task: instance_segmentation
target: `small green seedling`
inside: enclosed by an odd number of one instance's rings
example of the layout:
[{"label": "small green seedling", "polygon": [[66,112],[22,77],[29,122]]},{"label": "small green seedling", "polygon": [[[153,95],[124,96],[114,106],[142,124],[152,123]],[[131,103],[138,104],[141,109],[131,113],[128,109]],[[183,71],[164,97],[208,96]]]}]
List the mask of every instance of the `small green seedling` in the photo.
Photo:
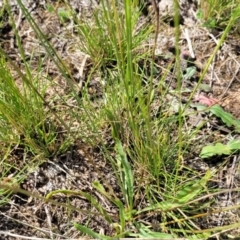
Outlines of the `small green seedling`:
[{"label": "small green seedling", "polygon": [[46,10],[50,13],[54,12],[54,8],[53,5],[49,4],[46,4],[45,7]]},{"label": "small green seedling", "polygon": [[196,67],[194,66],[190,67],[189,66],[186,70],[186,72],[183,77],[184,77],[185,80],[188,80],[192,78],[196,72]]},{"label": "small green seedling", "polygon": [[58,15],[62,23],[69,21],[71,17],[71,11],[66,10],[61,8],[59,8],[58,11]]}]

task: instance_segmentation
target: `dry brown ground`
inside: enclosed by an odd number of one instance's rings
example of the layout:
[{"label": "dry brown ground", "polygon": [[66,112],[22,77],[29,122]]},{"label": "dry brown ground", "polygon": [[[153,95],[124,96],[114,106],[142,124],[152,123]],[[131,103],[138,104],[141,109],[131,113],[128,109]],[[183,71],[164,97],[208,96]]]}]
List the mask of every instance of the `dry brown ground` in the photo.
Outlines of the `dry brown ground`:
[{"label": "dry brown ground", "polygon": [[[68,200],[70,204],[84,211],[93,212],[90,219],[85,213],[74,210],[66,212],[64,207],[51,205],[46,203],[39,199],[15,193],[11,198],[10,202],[0,208],[0,239],[19,239],[23,236],[62,239],[78,239],[81,235],[70,223],[76,222],[86,224],[95,231],[104,233],[110,236],[114,231],[103,218],[93,213],[97,211],[88,202],[80,196],[70,196]],[[21,188],[42,196],[51,191],[61,189],[81,190],[91,193],[104,206],[112,216],[116,216],[117,209],[93,190],[92,183],[95,179],[102,182],[108,190],[110,184],[115,193],[121,197],[111,166],[105,161],[98,147],[94,148],[88,146],[80,140],[76,140],[67,153],[49,160],[40,165],[38,169],[29,174],[22,184]],[[212,65],[205,77],[203,82],[211,86],[211,90],[207,92],[203,91],[199,94],[218,99],[224,108],[240,120],[240,91],[240,75],[239,68],[240,64],[239,49],[239,38],[229,36],[214,60]],[[75,45],[79,41],[73,30],[74,26],[70,24],[67,31],[55,14],[47,12],[44,7],[46,3],[59,4],[55,1],[25,1],[28,9],[42,30],[48,37],[50,42],[62,58],[69,66],[76,82],[76,88],[81,81],[85,82],[88,69],[91,67],[91,62]],[[190,5],[183,1],[183,9],[189,9],[189,11],[182,11],[182,17],[185,21],[181,28],[180,44],[183,52],[188,50],[187,39],[189,35],[195,54],[194,64],[198,70],[193,79],[184,82],[186,87],[194,87],[206,62],[213,51],[218,37],[198,25],[193,14],[196,9],[195,4]],[[56,67],[46,54],[44,49],[40,44],[33,31],[19,9],[15,1],[11,1],[12,8],[18,29],[27,57],[31,60],[32,53],[34,57],[31,61],[32,68],[37,67],[39,59],[43,59],[42,76],[50,76],[58,83],[58,87],[47,91],[46,99],[50,102],[56,91],[60,96],[69,92],[68,86]],[[172,56],[168,59],[156,56],[156,61],[159,65],[160,75],[166,72],[169,63],[174,61],[174,29],[165,23],[160,27],[157,45],[156,54]],[[227,161],[216,178],[218,187],[230,189],[239,186],[237,167],[240,157],[237,155]],[[6,19],[1,29],[0,42],[2,47],[17,64],[21,67],[21,59],[10,22]],[[210,227],[227,223],[228,219],[239,216],[239,212],[234,214],[230,213],[223,215],[218,214],[207,219],[205,223],[198,223],[203,227]],[[185,162],[200,171],[219,166],[219,158],[214,162],[204,162],[193,154]],[[239,203],[239,196],[233,196],[229,193],[218,197],[217,206],[224,207]],[[83,6],[83,1],[70,1],[75,9],[80,9],[87,16],[97,4]],[[225,134],[220,128],[219,123],[213,122],[211,126],[203,131],[202,135],[207,135],[209,131],[215,131],[213,139]],[[16,149],[12,154],[12,160],[21,167],[24,158],[22,149]],[[90,95],[95,92],[93,88],[98,88],[99,76],[88,85]],[[167,74],[167,79],[173,88],[175,87],[174,72]],[[57,195],[53,198],[59,202],[66,203],[66,195]],[[204,117],[197,116],[201,119],[191,119],[194,125]],[[153,45],[153,38],[148,41],[148,47]],[[21,81],[16,77],[16,81],[21,85]],[[150,17],[145,15],[142,19]],[[29,160],[33,157],[28,155]]]}]

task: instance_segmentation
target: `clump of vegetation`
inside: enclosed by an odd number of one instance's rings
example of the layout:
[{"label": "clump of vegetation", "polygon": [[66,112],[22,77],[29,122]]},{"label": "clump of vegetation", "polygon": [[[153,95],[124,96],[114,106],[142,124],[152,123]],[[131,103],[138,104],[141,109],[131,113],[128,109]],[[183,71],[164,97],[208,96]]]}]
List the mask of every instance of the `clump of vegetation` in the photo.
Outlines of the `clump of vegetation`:
[{"label": "clump of vegetation", "polygon": [[[94,74],[98,74],[105,81],[101,100],[91,101],[88,91],[81,89],[81,97],[75,86],[74,80],[67,65],[50,43],[22,2],[18,0],[19,5],[47,54],[64,78],[69,91],[63,96],[55,95],[59,106],[53,107],[52,102],[45,98],[47,88],[53,83],[49,81],[42,81],[40,60],[37,73],[31,67],[26,59],[23,47],[19,40],[18,45],[23,61],[24,69],[20,69],[1,49],[0,70],[0,123],[1,127],[0,142],[4,148],[0,151],[3,157],[2,166],[2,179],[12,173],[17,166],[9,166],[7,161],[13,148],[21,146],[26,154],[32,154],[34,161],[25,163],[24,168],[15,178],[21,183],[30,171],[40,163],[35,160],[47,161],[71,149],[71,144],[77,139],[81,139],[93,147],[97,145],[106,162],[112,166],[113,174],[117,181],[120,193],[116,193],[110,186],[106,189],[107,178],[92,182],[92,187],[97,194],[80,190],[62,189],[51,191],[42,199],[48,203],[57,204],[53,199],[59,192],[65,196],[76,196],[87,199],[112,229],[113,236],[106,236],[95,231],[86,225],[78,223],[72,223],[82,234],[101,239],[110,239],[110,237],[133,237],[166,239],[180,237],[199,239],[207,238],[218,232],[235,227],[239,227],[239,223],[231,223],[227,226],[205,229],[198,227],[199,217],[205,217],[220,210],[207,211],[212,207],[211,197],[216,196],[216,189],[212,189],[209,184],[218,170],[208,170],[201,174],[184,165],[184,160],[190,151],[198,151],[197,155],[207,158],[220,154],[230,154],[239,150],[239,141],[230,141],[226,146],[229,151],[219,151],[219,144],[208,146],[202,145],[203,150],[192,147],[195,143],[199,129],[187,127],[187,109],[193,95],[184,104],[173,97],[169,100],[169,94],[180,100],[182,93],[181,84],[182,74],[177,65],[177,86],[174,92],[166,82],[164,76],[160,76],[156,85],[156,72],[157,66],[152,49],[140,52],[150,35],[154,39],[154,25],[143,25],[140,30],[136,27],[141,13],[135,1],[128,0],[120,1],[101,1],[101,6],[92,13],[91,21],[79,17],[68,4],[60,8],[48,5],[46,9],[59,15],[61,23],[72,22],[79,42],[76,47],[87,55],[94,67],[87,76],[85,86],[87,86]],[[225,23],[223,34],[214,53],[218,51],[230,29],[238,17],[239,9],[232,11],[233,3],[200,1],[204,19],[215,18],[218,24],[224,5],[233,14],[227,18],[227,13],[221,21]],[[215,106],[203,107],[197,111],[209,111],[229,127],[233,127],[235,132],[239,132],[239,122],[221,108]],[[113,217],[106,207],[97,202],[96,194],[117,209],[116,213]],[[192,93],[196,92],[214,56],[212,55]],[[21,190],[17,183],[13,189],[2,182],[0,186],[16,192]],[[13,74],[15,70],[21,81],[21,86],[17,85]],[[60,203],[70,212],[73,207],[69,205]],[[148,71],[143,71],[141,66],[148,66]],[[106,131],[108,140],[113,144],[106,143]],[[175,57],[180,60],[180,51]],[[77,128],[72,128],[73,123],[77,124]],[[14,33],[18,39],[17,28]],[[6,196],[6,189],[1,195]],[[171,62],[168,69],[172,68]],[[151,217],[151,222],[147,221]]]},{"label": "clump of vegetation", "polygon": [[[203,0],[201,1],[200,2],[200,6],[199,11],[198,13],[200,18],[202,18],[204,22],[203,25],[204,26],[211,29],[216,29],[223,30],[227,25],[229,21],[230,16],[234,15],[238,6],[240,2],[237,0],[238,1],[233,1],[219,0],[221,1],[213,0]],[[232,27],[236,29],[235,25]]]}]

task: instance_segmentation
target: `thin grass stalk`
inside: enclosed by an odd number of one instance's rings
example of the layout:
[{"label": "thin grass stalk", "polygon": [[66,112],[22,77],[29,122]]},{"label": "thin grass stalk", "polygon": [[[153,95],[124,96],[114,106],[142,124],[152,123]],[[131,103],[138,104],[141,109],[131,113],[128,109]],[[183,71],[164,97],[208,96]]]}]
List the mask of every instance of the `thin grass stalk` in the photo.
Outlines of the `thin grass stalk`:
[{"label": "thin grass stalk", "polygon": [[109,38],[108,40],[113,44],[114,54],[116,58],[117,62],[117,70],[120,77],[121,75],[120,79],[124,79],[124,73],[125,57],[124,59],[125,50],[123,47],[123,34],[122,32],[124,28],[122,21],[123,21],[122,17],[118,12],[116,6],[116,1],[114,0],[108,0],[106,1],[102,0],[101,3],[103,10],[104,15],[103,15],[106,21],[106,25]]},{"label": "thin grass stalk", "polygon": [[128,116],[128,120],[135,139],[135,140],[139,141],[139,129],[136,123],[135,114],[136,110],[136,106],[135,102],[136,92],[139,88],[138,89],[138,84],[136,84],[136,76],[134,73],[134,69],[132,59],[133,59],[132,54],[132,40],[133,42],[132,35],[133,31],[132,26],[132,1],[130,0],[124,0],[125,20],[125,24],[126,24],[125,28],[126,32],[125,31],[126,37],[126,52],[127,62],[125,70],[124,83],[126,93],[128,110],[127,112]]}]

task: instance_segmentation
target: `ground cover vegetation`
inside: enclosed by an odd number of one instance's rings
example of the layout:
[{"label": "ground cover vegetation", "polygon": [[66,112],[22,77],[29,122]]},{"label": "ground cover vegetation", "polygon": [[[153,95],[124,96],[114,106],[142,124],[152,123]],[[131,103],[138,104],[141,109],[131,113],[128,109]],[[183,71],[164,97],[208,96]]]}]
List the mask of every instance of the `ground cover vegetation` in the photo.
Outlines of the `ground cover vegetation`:
[{"label": "ground cover vegetation", "polygon": [[67,1],[6,1],[1,1],[0,20],[0,171],[0,236],[5,239],[39,238],[46,239],[67,239],[92,238],[107,239],[123,237],[135,237],[165,239],[232,239],[240,236],[239,189],[240,174],[239,157],[240,141],[239,92],[239,27],[240,1],[209,0],[193,1],[137,1],[133,0]]}]

